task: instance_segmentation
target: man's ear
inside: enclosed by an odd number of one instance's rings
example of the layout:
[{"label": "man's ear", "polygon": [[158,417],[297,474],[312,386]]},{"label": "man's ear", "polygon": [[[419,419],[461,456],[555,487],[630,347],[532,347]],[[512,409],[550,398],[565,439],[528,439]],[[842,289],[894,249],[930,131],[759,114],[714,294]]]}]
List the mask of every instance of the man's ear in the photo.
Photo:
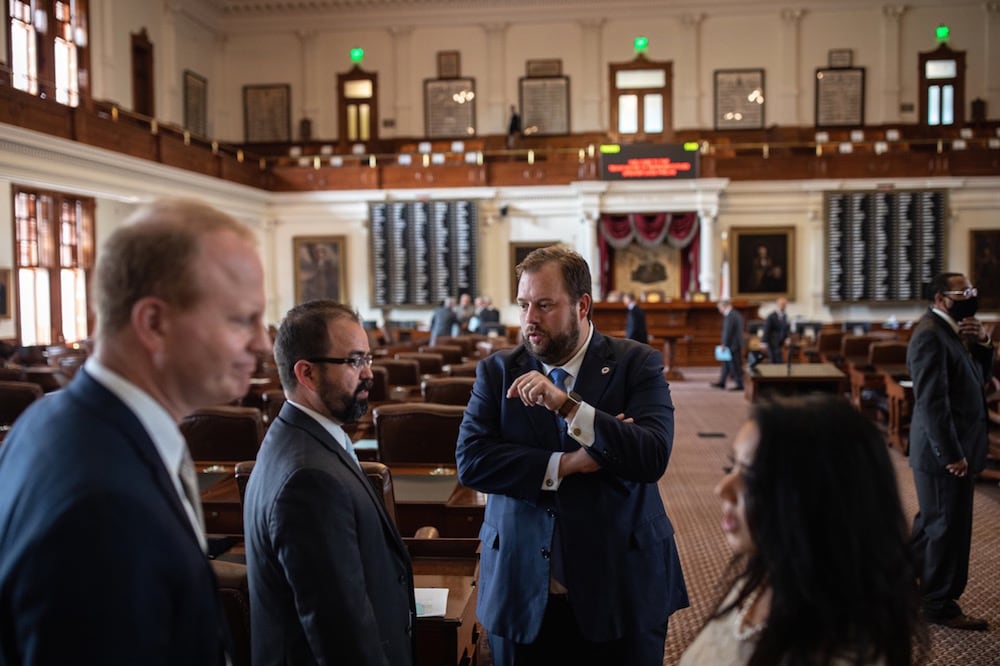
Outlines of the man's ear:
[{"label": "man's ear", "polygon": [[301,359],[293,365],[293,371],[298,384],[314,392],[315,392],[319,381],[317,375],[320,366]]},{"label": "man's ear", "polygon": [[163,299],[153,296],[146,296],[138,300],[133,306],[131,312],[130,322],[136,336],[145,349],[155,354],[163,351],[170,324],[170,307]]},{"label": "man's ear", "polygon": [[577,306],[579,308],[578,313],[579,317],[586,319],[591,311],[592,305],[592,297],[588,294],[583,294],[578,301]]}]

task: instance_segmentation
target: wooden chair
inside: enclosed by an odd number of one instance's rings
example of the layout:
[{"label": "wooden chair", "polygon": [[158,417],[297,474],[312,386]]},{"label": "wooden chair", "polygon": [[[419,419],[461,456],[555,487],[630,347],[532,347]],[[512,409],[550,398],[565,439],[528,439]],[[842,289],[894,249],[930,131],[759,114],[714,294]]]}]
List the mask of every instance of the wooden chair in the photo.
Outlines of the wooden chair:
[{"label": "wooden chair", "polygon": [[443,377],[439,378],[425,378],[422,383],[422,392],[425,402],[432,403],[467,406],[471,395],[473,386],[475,382],[474,378],[464,377]]},{"label": "wooden chair", "polygon": [[41,387],[36,383],[25,381],[0,381],[0,427],[7,427],[12,425],[18,416],[22,413],[36,400],[43,397],[44,393]]},{"label": "wooden chair", "polygon": [[269,426],[277,417],[286,399],[283,389],[278,388],[267,390],[261,393],[260,397],[261,403],[261,413],[265,428]]},{"label": "wooden chair", "polygon": [[217,559],[209,560],[217,579],[217,589],[223,610],[230,632],[232,652],[229,656],[232,666],[250,666],[251,635],[250,608],[247,569],[245,564]]},{"label": "wooden chair", "polygon": [[380,462],[388,465],[403,464],[420,464],[456,467],[455,452],[459,429],[465,410],[463,406],[428,403],[401,403],[378,406],[374,411],[375,432],[378,442]]},{"label": "wooden chair", "polygon": [[264,428],[261,411],[254,407],[227,406],[203,407],[181,420],[180,428],[186,439],[193,461],[240,461],[254,459],[263,437]]},{"label": "wooden chair", "polygon": [[434,353],[439,354],[443,357],[444,364],[448,365],[462,363],[464,360],[464,350],[462,346],[456,345],[445,345],[440,343],[439,344],[422,346],[418,348],[418,352],[423,353]]},{"label": "wooden chair", "polygon": [[449,375],[453,377],[475,377],[478,364],[478,361],[471,361],[463,363],[449,366]]},{"label": "wooden chair", "polygon": [[373,364],[373,369],[376,365],[385,368],[388,374],[388,382],[389,386],[419,386],[420,380],[420,367],[419,362],[414,359],[380,358],[376,358]]},{"label": "wooden chair", "polygon": [[416,360],[418,364],[420,375],[440,375],[443,373],[444,359],[442,355],[437,353],[421,352],[405,352],[396,354],[396,360]]}]

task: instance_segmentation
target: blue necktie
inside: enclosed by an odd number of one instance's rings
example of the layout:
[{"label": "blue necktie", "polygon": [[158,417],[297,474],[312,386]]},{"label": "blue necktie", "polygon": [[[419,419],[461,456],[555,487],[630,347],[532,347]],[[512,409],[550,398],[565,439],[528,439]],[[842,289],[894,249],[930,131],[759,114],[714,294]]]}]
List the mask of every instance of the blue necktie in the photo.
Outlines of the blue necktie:
[{"label": "blue necktie", "polygon": [[[553,533],[551,548],[551,565],[550,572],[552,577],[564,587],[566,586],[566,580],[562,542],[557,518]],[[565,382],[569,374],[564,368],[554,368],[549,375],[555,386],[564,391],[567,390]],[[565,419],[557,415],[560,437],[560,450],[567,451],[567,437]]]}]

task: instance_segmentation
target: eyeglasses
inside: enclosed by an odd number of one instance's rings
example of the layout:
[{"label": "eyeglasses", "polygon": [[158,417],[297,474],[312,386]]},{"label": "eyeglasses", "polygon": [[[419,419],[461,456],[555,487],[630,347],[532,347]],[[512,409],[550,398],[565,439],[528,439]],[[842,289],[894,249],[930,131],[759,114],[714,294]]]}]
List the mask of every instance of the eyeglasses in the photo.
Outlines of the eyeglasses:
[{"label": "eyeglasses", "polygon": [[340,358],[334,357],[316,357],[304,359],[311,363],[328,363],[333,364],[348,365],[354,369],[359,370],[363,367],[371,367],[375,358],[370,354],[365,355],[354,355]]},{"label": "eyeglasses", "polygon": [[939,292],[943,295],[950,296],[964,296],[967,298],[978,297],[978,289],[974,287],[970,287],[963,290],[952,290]]}]

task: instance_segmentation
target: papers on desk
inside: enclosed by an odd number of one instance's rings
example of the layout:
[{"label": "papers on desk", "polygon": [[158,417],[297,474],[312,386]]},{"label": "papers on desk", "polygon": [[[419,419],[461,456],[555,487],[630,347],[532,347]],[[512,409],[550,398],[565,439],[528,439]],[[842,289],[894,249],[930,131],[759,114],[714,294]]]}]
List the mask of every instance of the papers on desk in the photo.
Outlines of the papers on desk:
[{"label": "papers on desk", "polygon": [[446,614],[448,594],[448,588],[415,588],[415,597],[417,617],[442,617]]}]

